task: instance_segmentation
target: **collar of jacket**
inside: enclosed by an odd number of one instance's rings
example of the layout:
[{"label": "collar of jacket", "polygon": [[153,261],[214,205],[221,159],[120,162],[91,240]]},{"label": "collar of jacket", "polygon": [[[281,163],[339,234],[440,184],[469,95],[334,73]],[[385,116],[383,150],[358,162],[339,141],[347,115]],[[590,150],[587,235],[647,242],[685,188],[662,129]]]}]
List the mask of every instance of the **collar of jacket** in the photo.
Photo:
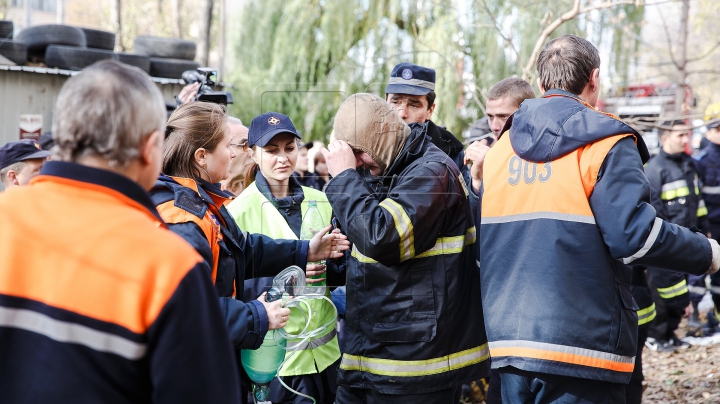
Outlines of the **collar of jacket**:
[{"label": "collar of jacket", "polygon": [[[219,207],[232,198],[232,194],[226,191],[222,191],[219,184],[213,184],[201,179],[197,181],[193,179],[181,177],[173,177],[162,174],[156,183],[155,187],[163,187],[168,188],[173,192],[176,205],[181,208],[199,217],[203,217],[207,209],[207,204],[213,204]],[[161,200],[154,200],[155,204],[163,201]],[[198,203],[198,198],[203,202],[205,203]]]},{"label": "collar of jacket", "polygon": [[635,138],[636,145],[643,163],[648,160],[649,154],[641,135],[614,115],[604,113],[597,110],[574,95],[562,90],[553,89],[546,92],[543,97],[524,101],[506,124],[506,130],[509,130],[510,141],[516,154],[524,160],[539,162],[555,160],[583,146],[611,136],[623,134],[632,134]]},{"label": "collar of jacket", "polygon": [[666,152],[661,148],[660,148],[659,152],[659,156],[661,156],[667,159],[672,160],[676,162],[682,162],[685,158],[686,157],[690,157],[685,153],[683,152],[670,154]]},{"label": "collar of jacket", "polygon": [[457,155],[463,150],[463,144],[450,132],[444,128],[438,126],[431,121],[426,121],[427,129],[427,135],[431,138],[431,142],[451,158],[454,160]]},{"label": "collar of jacket", "polygon": [[289,186],[290,190],[288,196],[281,198],[275,198],[271,191],[270,186],[260,171],[258,172],[255,179],[258,189],[266,198],[269,201],[277,208],[288,208],[295,205],[300,205],[304,199],[304,194],[300,184],[294,175],[289,178]]},{"label": "collar of jacket", "polygon": [[146,209],[162,223],[164,222],[157,211],[148,193],[137,183],[122,175],[106,170],[99,169],[69,162],[53,161],[47,161],[40,170],[40,175],[31,181],[41,181],[43,176],[50,176],[63,178],[71,180],[89,183],[108,188],[119,193],[137,203]]}]

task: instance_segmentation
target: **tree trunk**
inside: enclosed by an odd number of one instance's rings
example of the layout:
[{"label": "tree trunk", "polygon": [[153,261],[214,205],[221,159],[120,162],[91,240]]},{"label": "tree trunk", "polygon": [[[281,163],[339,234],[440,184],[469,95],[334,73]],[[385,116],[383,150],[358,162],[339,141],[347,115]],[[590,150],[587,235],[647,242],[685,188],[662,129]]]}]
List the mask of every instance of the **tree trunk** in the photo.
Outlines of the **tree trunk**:
[{"label": "tree trunk", "polygon": [[687,87],[686,81],[687,75],[686,67],[687,63],[687,47],[688,27],[690,0],[683,0],[679,34],[678,40],[676,60],[677,64],[676,81],[675,111],[678,116],[683,115],[688,112],[689,106],[685,104]]},{"label": "tree trunk", "polygon": [[122,33],[121,0],[111,0],[111,23],[116,36],[115,50],[120,52],[125,50],[123,43]]},{"label": "tree trunk", "polygon": [[221,13],[220,16],[221,23],[220,26],[220,41],[218,54],[219,54],[218,78],[218,82],[224,79],[225,69],[225,56],[226,44],[227,8],[227,0],[220,0]]},{"label": "tree trunk", "polygon": [[181,10],[182,6],[182,0],[172,0],[171,4],[172,12],[172,27],[173,37],[178,38],[182,38]]},{"label": "tree trunk", "polygon": [[200,34],[198,44],[198,61],[201,66],[207,66],[208,62],[210,46],[210,32],[212,20],[213,8],[214,0],[203,0],[200,5],[200,22],[199,26],[200,30]]}]

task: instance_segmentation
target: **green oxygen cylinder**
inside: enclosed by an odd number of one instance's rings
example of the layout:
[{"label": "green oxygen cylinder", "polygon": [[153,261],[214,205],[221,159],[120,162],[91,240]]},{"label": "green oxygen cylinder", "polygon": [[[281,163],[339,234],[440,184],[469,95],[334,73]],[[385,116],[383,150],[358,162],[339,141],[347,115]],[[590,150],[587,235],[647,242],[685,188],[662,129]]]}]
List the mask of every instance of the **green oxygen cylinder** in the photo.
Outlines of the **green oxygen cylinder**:
[{"label": "green oxygen cylinder", "polygon": [[262,344],[258,349],[254,350],[245,349],[241,350],[241,363],[246,372],[253,383],[252,392],[255,403],[267,402],[270,393],[269,386],[270,381],[275,377],[281,364],[284,359],[286,351],[283,349],[286,345],[286,340],[273,330],[267,332]]}]

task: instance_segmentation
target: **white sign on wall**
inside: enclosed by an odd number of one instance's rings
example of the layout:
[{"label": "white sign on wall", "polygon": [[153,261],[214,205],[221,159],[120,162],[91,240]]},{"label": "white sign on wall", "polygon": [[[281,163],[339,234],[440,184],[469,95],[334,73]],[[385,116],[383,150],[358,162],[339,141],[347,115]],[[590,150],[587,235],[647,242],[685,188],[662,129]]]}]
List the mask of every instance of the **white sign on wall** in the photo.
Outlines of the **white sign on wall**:
[{"label": "white sign on wall", "polygon": [[19,124],[19,134],[20,140],[27,139],[37,140],[40,137],[42,129],[42,123],[43,117],[39,114],[24,114],[20,115]]}]

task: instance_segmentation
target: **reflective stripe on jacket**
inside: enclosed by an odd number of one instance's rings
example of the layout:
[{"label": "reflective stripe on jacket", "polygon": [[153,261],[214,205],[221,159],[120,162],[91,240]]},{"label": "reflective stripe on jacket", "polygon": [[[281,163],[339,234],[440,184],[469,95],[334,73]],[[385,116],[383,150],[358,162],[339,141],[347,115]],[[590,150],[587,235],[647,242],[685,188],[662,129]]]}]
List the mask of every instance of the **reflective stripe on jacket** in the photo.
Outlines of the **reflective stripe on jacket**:
[{"label": "reflective stripe on jacket", "polygon": [[[239,226],[248,231],[263,234],[274,239],[298,239],[286,220],[277,209],[259,190],[255,181],[232,202],[228,206],[228,210]],[[289,350],[286,355],[287,362],[283,366],[278,376],[291,376],[316,373],[321,372],[340,358],[340,354],[338,342],[334,328],[330,328],[326,333],[310,341],[295,352]],[[325,195],[321,192],[311,188],[302,186],[302,190],[305,197],[301,205],[302,217],[308,209],[308,202],[312,200],[316,201],[324,223],[329,224],[332,216],[332,211]],[[331,319],[334,312],[329,302],[319,299],[310,301],[310,305],[313,312],[313,318],[307,329],[312,330],[326,323]],[[305,326],[305,320],[302,313],[297,308],[291,308],[291,314],[285,329],[289,334],[298,334]],[[295,340],[290,339],[287,343],[289,347],[299,343],[301,339]],[[329,297],[329,291],[325,294]]]},{"label": "reflective stripe on jacket", "polygon": [[482,296],[493,368],[512,366],[522,370],[627,384],[633,372],[638,320],[637,307],[630,292],[631,270],[622,263],[642,265],[656,264],[698,273],[706,271],[712,258],[709,243],[700,235],[656,218],[655,210],[647,203],[648,187],[639,153],[640,137],[631,128],[614,117],[602,114],[569,93],[551,89],[543,98],[526,100],[512,118],[510,128],[487,154],[484,165],[480,259]]},{"label": "reflective stripe on jacket", "polygon": [[340,367],[338,384],[349,387],[375,390],[386,394],[423,393],[454,387],[461,383],[486,376],[489,372],[489,353],[486,341],[474,244],[476,237],[467,194],[457,166],[424,136],[425,125],[412,126],[413,131],[385,177],[363,177],[357,170],[346,170],[331,180],[325,191],[343,230],[354,245],[347,269],[346,343]]}]

